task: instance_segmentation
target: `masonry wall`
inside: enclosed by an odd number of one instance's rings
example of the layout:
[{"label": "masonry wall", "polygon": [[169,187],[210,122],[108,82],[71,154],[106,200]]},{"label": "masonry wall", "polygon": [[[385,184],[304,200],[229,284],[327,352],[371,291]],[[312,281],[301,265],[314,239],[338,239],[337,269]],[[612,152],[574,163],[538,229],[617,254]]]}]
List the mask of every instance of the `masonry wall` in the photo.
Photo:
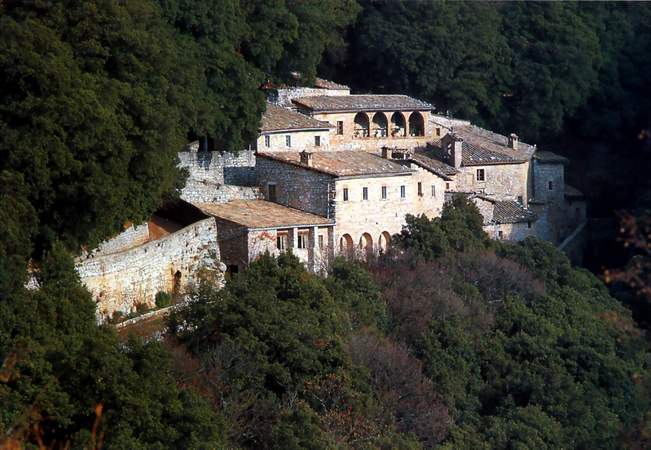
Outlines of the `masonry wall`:
[{"label": "masonry wall", "polygon": [[[564,165],[561,163],[542,163],[538,160],[534,160],[533,179],[534,197],[537,201],[544,202],[550,202],[562,205],[564,198],[564,188],[565,184],[564,177]],[[552,190],[549,189],[549,182],[552,182]]]},{"label": "masonry wall", "polygon": [[261,193],[255,186],[255,169],[256,159],[253,150],[244,150],[235,155],[230,153],[188,151],[178,152],[179,167],[186,169],[188,173],[188,178],[186,184],[181,192],[181,198],[189,202],[214,202],[221,203],[236,199],[256,199],[261,197]]},{"label": "masonry wall", "polygon": [[[391,118],[392,112],[385,113],[388,122],[389,130],[389,136],[383,138],[377,137],[373,137],[373,113],[368,113],[370,125],[371,137],[359,138],[354,138],[354,118],[357,113],[315,113],[311,115],[316,119],[328,122],[335,127],[336,127],[338,121],[343,121],[343,135],[338,135],[336,129],[333,129],[330,136],[330,145],[332,150],[362,150],[378,154],[383,146],[413,149],[417,147],[425,147],[426,143],[432,139],[431,131],[432,129],[429,119],[429,112],[425,111],[421,111],[424,121],[425,132],[423,136],[418,137],[402,136],[391,137]],[[410,112],[404,112],[405,120],[408,121]]]},{"label": "masonry wall", "polygon": [[[505,224],[494,224],[484,225],[484,229],[490,238],[498,240],[508,240],[519,241],[531,236],[536,236],[536,234],[534,222],[531,222],[531,226],[526,222],[519,222],[521,223]],[[500,238],[499,232],[503,232]]]},{"label": "masonry wall", "polygon": [[268,183],[276,183],[276,202],[280,204],[325,217],[332,217],[329,199],[329,192],[334,189],[334,177],[325,174],[258,156],[257,167],[257,182],[268,201]]},{"label": "masonry wall", "polygon": [[146,223],[135,226],[130,226],[116,236],[102,243],[90,253],[94,256],[104,255],[121,252],[123,251],[143,244],[149,240],[149,228],[147,223]]},{"label": "masonry wall", "polygon": [[[525,207],[528,203],[528,194],[529,162],[518,164],[508,164],[477,166],[463,166],[458,169],[460,173],[456,175],[455,189],[459,192],[482,192],[486,194],[502,200],[518,200],[518,196],[521,196]],[[477,181],[477,169],[484,169],[485,181]]]},{"label": "masonry wall", "polygon": [[[273,133],[269,132],[259,135],[255,145],[259,151],[330,151],[329,136],[330,134],[328,130],[313,130],[311,131],[292,131]],[[287,147],[286,142],[286,136],[291,136],[291,147]],[[315,146],[315,137],[320,137],[320,146]],[[266,146],[266,137],[269,136],[269,146]]]},{"label": "masonry wall", "polygon": [[268,92],[267,98],[269,102],[282,106],[293,106],[291,100],[302,97],[315,96],[331,96],[350,95],[350,89],[330,89],[303,87],[295,87],[280,89]]},{"label": "masonry wall", "polygon": [[117,253],[77,260],[76,269],[82,282],[88,288],[96,302],[98,316],[102,319],[108,318],[116,311],[127,313],[134,310],[139,303],[153,306],[156,293],[161,291],[170,292],[177,288],[181,293],[196,282],[198,274],[204,272],[212,275],[219,281],[223,279],[220,267],[216,223],[212,217],[193,224],[160,239]]}]

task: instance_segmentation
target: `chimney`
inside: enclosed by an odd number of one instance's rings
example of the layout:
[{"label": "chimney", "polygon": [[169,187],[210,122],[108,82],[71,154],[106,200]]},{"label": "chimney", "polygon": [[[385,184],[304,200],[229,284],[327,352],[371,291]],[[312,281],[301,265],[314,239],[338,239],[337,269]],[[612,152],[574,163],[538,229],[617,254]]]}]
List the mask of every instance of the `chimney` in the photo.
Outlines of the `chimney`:
[{"label": "chimney", "polygon": [[508,137],[508,147],[512,149],[517,150],[518,148],[518,143],[519,139],[517,135],[515,133],[511,133]]},{"label": "chimney", "polygon": [[452,146],[452,155],[454,163],[454,168],[460,168],[462,161],[462,156],[463,140],[457,136],[453,136],[453,140],[451,144]]},{"label": "chimney", "polygon": [[386,159],[390,159],[389,147],[382,147],[381,152],[381,154],[382,158]]},{"label": "chimney", "polygon": [[300,160],[301,164],[305,165],[308,167],[312,167],[313,165],[313,153],[305,151],[301,151],[303,152],[300,152]]}]

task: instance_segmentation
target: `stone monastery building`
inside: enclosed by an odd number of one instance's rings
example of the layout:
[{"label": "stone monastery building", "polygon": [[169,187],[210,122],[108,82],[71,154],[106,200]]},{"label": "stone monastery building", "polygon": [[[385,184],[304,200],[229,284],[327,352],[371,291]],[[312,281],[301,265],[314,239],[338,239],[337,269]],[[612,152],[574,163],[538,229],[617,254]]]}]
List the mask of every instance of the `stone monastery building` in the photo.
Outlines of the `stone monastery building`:
[{"label": "stone monastery building", "polygon": [[[407,214],[439,217],[445,201],[456,195],[467,195],[475,202],[484,218],[484,230],[494,239],[520,240],[533,235],[558,244],[584,224],[587,215],[584,195],[564,182],[564,169],[568,159],[520,141],[516,134],[500,135],[460,120],[435,114],[433,105],[404,95],[354,95],[348,87],[318,78],[312,87],[264,86],[268,100],[255,143],[237,154],[223,153],[209,147],[207,139],[192,143],[179,153],[180,165],[189,171],[188,183],[181,193],[185,221],[189,214],[195,218],[191,224],[175,224],[172,215],[152,217],[152,222],[167,224],[161,238],[146,236],[147,226],[132,227],[78,262],[78,271],[100,303],[100,314],[107,316],[118,310],[127,312],[138,303],[152,303],[157,291],[181,290],[193,282],[199,265],[217,272],[237,272],[264,252],[275,254],[291,250],[313,271],[323,271],[335,255],[362,257],[384,251],[391,245],[392,236],[401,231]],[[150,269],[134,278],[128,258],[156,242],[175,248]],[[136,237],[124,248],[111,242],[129,241],[129,236]],[[116,265],[117,253],[127,258]]]}]

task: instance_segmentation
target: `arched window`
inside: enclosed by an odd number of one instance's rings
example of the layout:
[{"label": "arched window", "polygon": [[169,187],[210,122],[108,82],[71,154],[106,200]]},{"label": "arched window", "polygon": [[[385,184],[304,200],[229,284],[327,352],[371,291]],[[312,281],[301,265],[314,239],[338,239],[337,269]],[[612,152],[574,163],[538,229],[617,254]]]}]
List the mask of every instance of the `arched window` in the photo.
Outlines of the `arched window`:
[{"label": "arched window", "polygon": [[424,136],[424,120],[422,114],[418,112],[413,112],[409,118],[409,136]]},{"label": "arched window", "polygon": [[377,138],[386,137],[388,132],[388,122],[385,114],[381,112],[378,112],[374,114],[372,121],[372,136]]},{"label": "arched window", "polygon": [[367,113],[360,112],[355,115],[354,122],[354,137],[358,138],[369,137],[369,119]]},{"label": "arched window", "polygon": [[406,127],[405,118],[403,114],[399,112],[394,112],[391,117],[391,137],[402,137],[406,136],[406,131],[407,133]]},{"label": "arched window", "polygon": [[346,257],[353,257],[354,247],[352,237],[348,234],[344,234],[340,239],[340,254]]},{"label": "arched window", "polygon": [[359,244],[359,248],[363,253],[366,256],[371,256],[373,253],[373,243],[371,235],[368,233],[364,233],[360,238]]},{"label": "arched window", "polygon": [[181,289],[181,285],[182,275],[180,271],[176,271],[176,272],[173,277],[173,286],[172,291],[175,296],[180,294]]},{"label": "arched window", "polygon": [[389,233],[385,230],[380,236],[378,241],[380,250],[381,253],[385,253],[389,250],[390,246],[391,237]]}]

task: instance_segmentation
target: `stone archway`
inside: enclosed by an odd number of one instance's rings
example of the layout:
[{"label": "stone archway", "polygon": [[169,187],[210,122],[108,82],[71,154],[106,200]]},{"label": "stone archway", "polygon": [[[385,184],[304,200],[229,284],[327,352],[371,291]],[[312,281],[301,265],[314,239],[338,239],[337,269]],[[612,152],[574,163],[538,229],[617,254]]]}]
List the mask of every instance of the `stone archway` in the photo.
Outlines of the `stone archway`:
[{"label": "stone archway", "polygon": [[405,137],[407,132],[405,118],[403,114],[399,112],[394,112],[391,117],[391,137]]},{"label": "stone archway", "polygon": [[424,119],[421,113],[417,111],[411,113],[409,117],[409,136],[424,136]]},{"label": "stone archway", "polygon": [[370,133],[369,117],[365,112],[360,112],[355,115],[354,120],[354,137],[359,138],[368,137]]},{"label": "stone archway", "polygon": [[339,246],[340,254],[346,257],[352,257],[354,252],[354,246],[352,238],[349,234],[343,234],[340,239]]},{"label": "stone archway", "polygon": [[386,231],[385,231],[380,234],[378,241],[379,245],[379,250],[381,253],[385,253],[390,249],[391,241],[391,235]]},{"label": "stone archway", "polygon": [[371,236],[369,233],[365,233],[360,237],[359,244],[359,248],[362,253],[365,257],[371,256],[373,253],[373,241]]},{"label": "stone archway", "polygon": [[372,121],[372,136],[378,138],[387,137],[388,133],[388,123],[387,118],[385,114],[381,112],[378,112],[374,114]]}]

